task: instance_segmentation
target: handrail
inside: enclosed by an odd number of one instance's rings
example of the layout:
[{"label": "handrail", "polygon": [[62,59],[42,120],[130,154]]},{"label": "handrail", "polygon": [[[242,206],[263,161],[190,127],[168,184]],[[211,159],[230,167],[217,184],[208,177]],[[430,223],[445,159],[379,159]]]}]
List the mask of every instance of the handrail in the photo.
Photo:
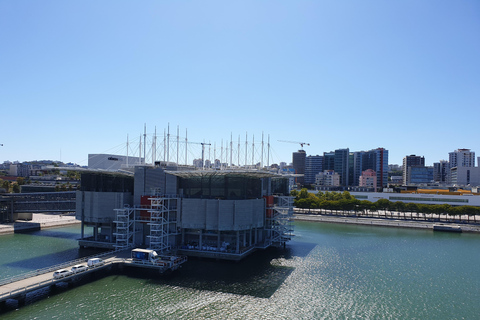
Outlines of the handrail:
[{"label": "handrail", "polygon": [[[60,279],[51,278],[31,285],[30,285],[12,290],[11,291],[0,294],[0,300],[6,297],[15,295],[23,291],[25,291],[25,292],[30,289],[39,288],[45,286],[46,284],[53,283],[55,282],[64,280],[66,278],[72,277],[77,275],[79,274],[72,274],[68,276]],[[110,261],[106,261],[104,265],[95,267],[88,270],[98,269],[99,267],[103,267],[108,265],[111,264],[119,262],[125,262],[125,258],[116,258]],[[75,260],[74,260],[70,262],[77,261]],[[97,257],[100,255],[96,255]],[[80,260],[82,259],[78,259],[76,260]],[[46,269],[48,268],[43,268]],[[42,270],[44,269],[39,269]],[[37,274],[40,275],[42,274]]]},{"label": "handrail", "polygon": [[1,286],[18,281],[26,279],[31,277],[40,275],[77,264],[87,262],[90,258],[107,256],[122,250],[115,250],[80,258],[69,261],[40,269],[39,269],[11,277],[6,279],[0,280],[0,286]]}]

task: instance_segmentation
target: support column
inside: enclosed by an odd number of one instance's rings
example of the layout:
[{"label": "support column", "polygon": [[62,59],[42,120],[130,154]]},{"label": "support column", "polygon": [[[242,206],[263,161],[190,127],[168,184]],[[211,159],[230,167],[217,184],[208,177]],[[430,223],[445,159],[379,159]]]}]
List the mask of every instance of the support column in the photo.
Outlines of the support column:
[{"label": "support column", "polygon": [[202,238],[203,231],[204,230],[200,229],[199,242],[199,250],[202,250],[203,242],[203,238],[202,240],[203,236]]},{"label": "support column", "polygon": [[236,253],[239,254],[240,252],[240,235],[239,231],[237,231],[236,242]]}]

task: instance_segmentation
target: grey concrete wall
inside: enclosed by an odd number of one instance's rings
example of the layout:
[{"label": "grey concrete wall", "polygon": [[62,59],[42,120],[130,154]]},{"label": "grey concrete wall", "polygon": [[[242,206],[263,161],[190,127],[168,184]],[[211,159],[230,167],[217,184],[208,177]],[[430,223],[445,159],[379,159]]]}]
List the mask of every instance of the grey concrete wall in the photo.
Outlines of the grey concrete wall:
[{"label": "grey concrete wall", "polygon": [[177,195],[177,177],[166,173],[161,167],[145,166],[136,166],[135,169],[134,192],[135,195],[134,200],[134,205],[140,205],[140,200],[142,195],[152,195],[156,192],[160,194],[171,195]]},{"label": "grey concrete wall", "polygon": [[263,199],[241,200],[195,199],[182,199],[180,221],[179,225],[183,228],[188,228],[212,230],[229,231],[246,230],[263,227],[264,223],[265,209],[265,203]]},{"label": "grey concrete wall", "polygon": [[113,221],[116,215],[114,209],[118,209],[123,208],[125,204],[132,205],[132,195],[129,193],[103,192],[77,191],[77,195],[76,218],[85,222],[103,222],[107,223]]},{"label": "grey concrete wall", "polygon": [[219,222],[219,200],[214,200],[212,201],[206,201],[206,229],[209,230],[218,230]]},{"label": "grey concrete wall", "polygon": [[181,222],[179,223],[182,228],[205,229],[206,225],[206,216],[205,218],[206,213],[205,211],[206,207],[204,199],[182,199],[182,208],[180,218]]}]

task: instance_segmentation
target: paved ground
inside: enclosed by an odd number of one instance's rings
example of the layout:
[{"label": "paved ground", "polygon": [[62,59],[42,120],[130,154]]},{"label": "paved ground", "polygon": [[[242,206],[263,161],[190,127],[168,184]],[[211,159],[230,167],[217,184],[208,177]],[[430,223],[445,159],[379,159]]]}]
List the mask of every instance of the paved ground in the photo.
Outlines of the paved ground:
[{"label": "paved ground", "polygon": [[[423,221],[416,221],[402,220],[390,219],[368,218],[344,217],[336,217],[320,215],[306,214],[295,214],[294,216],[295,220],[304,221],[320,222],[335,223],[352,224],[367,225],[378,226],[397,227],[412,228],[433,229],[433,225],[438,224],[445,224],[447,223],[439,223]],[[447,224],[449,225],[459,225],[464,232],[476,232],[480,233],[480,225],[466,224]]]},{"label": "paved ground", "polygon": [[74,215],[70,215],[48,214],[34,213],[31,221],[19,221],[12,223],[0,224],[0,234],[10,234],[15,232],[13,231],[23,231],[43,229],[47,228],[63,226],[81,223],[79,220],[76,220]]}]

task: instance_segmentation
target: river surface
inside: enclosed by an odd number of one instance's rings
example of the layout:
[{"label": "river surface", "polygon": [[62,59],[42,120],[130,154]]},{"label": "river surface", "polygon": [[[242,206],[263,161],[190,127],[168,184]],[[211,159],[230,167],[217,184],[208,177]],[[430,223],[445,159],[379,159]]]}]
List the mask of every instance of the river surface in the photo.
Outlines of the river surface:
[{"label": "river surface", "polygon": [[[417,230],[306,222],[295,222],[296,237],[283,249],[261,251],[238,263],[220,261],[191,259],[182,269],[169,276],[147,276],[141,272],[110,276],[54,294],[46,292],[43,298],[0,316],[4,319],[281,319],[479,319],[480,312],[480,234],[458,234]],[[91,253],[78,249],[79,226],[45,230],[28,234],[0,236],[0,279],[13,275],[84,256]]]}]

